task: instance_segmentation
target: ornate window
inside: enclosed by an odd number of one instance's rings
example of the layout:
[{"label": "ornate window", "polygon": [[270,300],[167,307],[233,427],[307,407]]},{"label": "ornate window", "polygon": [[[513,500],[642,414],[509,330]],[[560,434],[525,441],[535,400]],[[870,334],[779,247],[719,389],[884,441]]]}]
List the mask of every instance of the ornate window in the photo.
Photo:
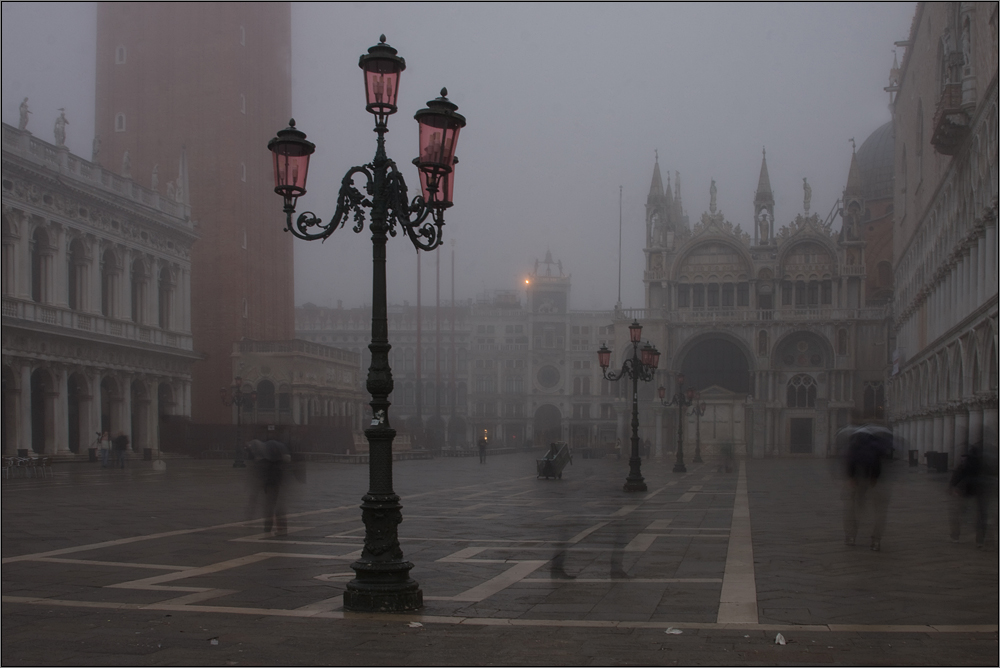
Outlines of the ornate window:
[{"label": "ornate window", "polygon": [[71,310],[83,310],[85,306],[86,257],[82,241],[75,238],[71,243],[68,258],[67,276],[68,298],[68,304]]},{"label": "ornate window", "polygon": [[120,112],[116,114],[115,119],[114,128],[115,126],[115,132],[126,132],[126,118],[124,113]]},{"label": "ornate window", "polygon": [[791,379],[787,386],[787,408],[814,408],[816,400],[817,388],[815,381],[812,377],[806,374],[798,374]]}]

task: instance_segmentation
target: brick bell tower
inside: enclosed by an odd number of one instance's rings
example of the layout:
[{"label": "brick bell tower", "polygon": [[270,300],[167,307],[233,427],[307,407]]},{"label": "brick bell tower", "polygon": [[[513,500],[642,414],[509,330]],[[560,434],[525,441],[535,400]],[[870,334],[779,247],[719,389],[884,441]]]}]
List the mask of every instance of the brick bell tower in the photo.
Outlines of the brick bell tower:
[{"label": "brick bell tower", "polygon": [[129,176],[139,184],[189,204],[199,237],[193,246],[191,262],[191,326],[195,351],[204,357],[193,368],[192,417],[196,423],[229,423],[232,411],[219,401],[219,388],[232,384],[232,346],[238,339],[283,340],[294,338],[294,287],[292,237],[284,232],[280,212],[274,202],[272,168],[265,142],[291,117],[291,12],[289,3],[104,3],[98,3],[95,147],[98,162],[106,169]]}]

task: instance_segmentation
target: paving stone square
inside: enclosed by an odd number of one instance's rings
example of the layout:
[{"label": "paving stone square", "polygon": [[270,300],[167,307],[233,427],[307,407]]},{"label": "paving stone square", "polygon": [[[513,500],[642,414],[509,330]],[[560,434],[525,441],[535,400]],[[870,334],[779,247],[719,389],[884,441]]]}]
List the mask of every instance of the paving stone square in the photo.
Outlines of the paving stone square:
[{"label": "paving stone square", "polygon": [[[949,541],[944,476],[893,463],[891,504],[881,552],[844,544],[836,463],[813,459],[747,460],[730,473],[719,472],[716,462],[689,466],[687,475],[674,474],[671,461],[644,461],[647,493],[623,493],[627,461],[576,459],[560,480],[536,479],[532,453],[490,457],[485,465],[470,457],[394,462],[395,488],[404,506],[399,540],[424,594],[424,609],[412,614],[381,615],[344,612],[342,596],[364,541],[359,507],[368,473],[363,465],[310,463],[304,483],[288,483],[288,535],[266,532],[252,500],[251,474],[222,461],[169,460],[164,473],[140,461],[121,472],[82,464],[58,465],[53,478],[3,480],[3,664],[8,665],[68,664],[215,665],[317,664],[368,665],[890,664],[997,664],[998,593],[996,536],[978,551],[971,540]],[[790,641],[775,646],[778,631]]]}]

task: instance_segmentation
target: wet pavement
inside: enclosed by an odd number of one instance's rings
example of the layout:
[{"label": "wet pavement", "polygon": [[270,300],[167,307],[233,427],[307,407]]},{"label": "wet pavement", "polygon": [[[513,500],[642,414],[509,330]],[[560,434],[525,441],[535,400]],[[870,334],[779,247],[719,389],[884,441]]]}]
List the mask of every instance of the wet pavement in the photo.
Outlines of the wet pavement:
[{"label": "wet pavement", "polygon": [[3,559],[3,664],[216,665],[308,664],[375,665],[621,665],[680,664],[997,665],[998,556],[994,529],[984,549],[976,549],[968,526],[957,544],[948,539],[946,476],[894,462],[888,522],[879,553],[869,550],[863,521],[856,547],[843,544],[841,482],[829,461],[810,459],[749,460],[727,474],[713,462],[689,466],[686,476],[671,473],[672,460],[644,462],[646,493],[624,493],[627,461],[575,459],[560,480],[535,479],[533,453],[491,457],[483,466],[473,457],[395,462],[395,488],[404,505],[400,541],[424,594],[425,609],[405,616],[345,613],[341,596],[363,542],[359,505],[367,483],[367,466],[312,462],[303,482],[288,482],[289,532],[284,537],[264,532],[259,510],[251,506],[250,473],[223,461],[168,460],[166,472],[155,472],[149,462],[133,462],[122,472],[84,463],[57,465],[53,478],[2,481]]}]

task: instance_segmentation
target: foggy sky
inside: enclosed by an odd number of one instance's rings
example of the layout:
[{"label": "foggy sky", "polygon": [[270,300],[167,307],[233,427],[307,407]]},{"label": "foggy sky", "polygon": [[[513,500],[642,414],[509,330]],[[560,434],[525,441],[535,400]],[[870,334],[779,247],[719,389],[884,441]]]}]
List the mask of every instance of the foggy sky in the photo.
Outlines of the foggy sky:
[{"label": "foggy sky", "polygon": [[[446,213],[441,296],[448,300],[451,240],[455,239],[457,299],[468,299],[487,289],[519,289],[535,261],[549,249],[573,278],[571,306],[576,309],[609,309],[617,301],[619,185],[623,186],[622,299],[626,306],[643,306],[644,206],[657,149],[663,173],[680,171],[684,208],[693,224],[708,207],[710,179],[717,180],[718,206],[728,220],[750,231],[762,147],[766,147],[777,225],[788,224],[802,209],[802,177],[813,187],[812,210],[825,218],[845,185],[853,136],[858,144],[890,118],[885,94],[894,41],[906,39],[915,4],[517,4],[293,4],[293,110],[298,126],[317,144],[306,194],[298,207],[329,218],[343,172],[372,160],[375,148],[372,117],[364,110],[364,88],[357,58],[384,33],[408,64],[400,82],[399,113],[390,119],[387,152],[400,166],[413,195],[419,183],[411,161],[417,152],[417,127],[412,115],[445,86],[468,122],[459,139],[454,207]],[[2,120],[16,126],[21,98],[30,97],[32,133],[50,142],[58,107],[66,107],[68,147],[88,159],[93,136],[96,9],[92,4],[3,3]],[[368,235],[343,228],[325,243],[296,241],[296,303],[354,306],[371,302],[371,246]],[[407,238],[398,236],[389,243],[389,303],[416,301],[416,254]],[[423,254],[424,301],[434,303],[434,254]],[[275,195],[275,224],[280,224],[280,199]],[[258,138],[263,152],[269,136]]]}]

